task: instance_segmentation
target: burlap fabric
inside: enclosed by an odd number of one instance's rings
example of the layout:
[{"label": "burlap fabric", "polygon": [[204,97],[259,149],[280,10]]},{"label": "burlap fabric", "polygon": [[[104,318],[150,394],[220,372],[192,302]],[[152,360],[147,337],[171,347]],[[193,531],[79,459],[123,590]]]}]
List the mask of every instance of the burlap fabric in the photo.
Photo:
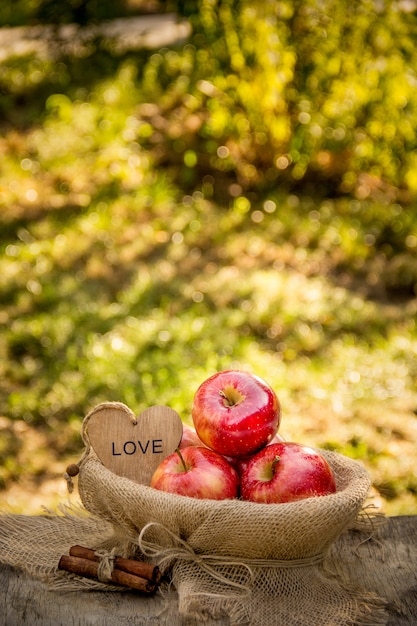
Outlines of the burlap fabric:
[{"label": "burlap fabric", "polygon": [[26,519],[22,516],[11,516],[9,527],[0,525],[0,560],[25,569],[65,589],[96,588],[110,589],[109,585],[72,576],[57,570],[58,557],[76,542],[107,550],[114,549],[123,556],[139,556],[158,564],[175,587],[179,598],[179,609],[185,624],[201,623],[207,617],[214,618],[229,615],[231,625],[249,624],[255,626],[336,626],[385,624],[387,620],[382,600],[352,586],[352,582],[337,577],[328,570],[326,556],[329,548],[344,530],[356,523],[370,486],[369,476],[361,464],[336,453],[320,450],[334,470],[338,493],[329,496],[312,498],[289,504],[266,505],[234,500],[216,501],[200,500],[164,493],[117,476],[103,466],[90,448],[81,462],[78,487],[84,511],[63,515]]}]

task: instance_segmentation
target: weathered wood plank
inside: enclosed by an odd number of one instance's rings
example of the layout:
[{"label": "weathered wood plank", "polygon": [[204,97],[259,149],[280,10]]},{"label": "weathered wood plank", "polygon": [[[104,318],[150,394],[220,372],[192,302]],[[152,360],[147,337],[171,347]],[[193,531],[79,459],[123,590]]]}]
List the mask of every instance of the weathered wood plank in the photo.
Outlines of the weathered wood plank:
[{"label": "weathered wood plank", "polygon": [[[163,626],[185,626],[179,616],[175,592],[171,591],[165,600],[159,596],[146,597],[130,592],[74,592],[50,591],[46,585],[8,566],[0,566],[0,624],[8,626],[109,626],[116,623],[120,626],[148,626],[153,624]],[[376,593],[389,601],[389,615],[388,626],[417,625],[417,516],[387,518],[386,524],[373,536],[356,531],[350,531],[341,537],[332,550],[327,565],[337,571],[348,572],[353,583]],[[204,622],[210,626],[227,626],[230,620]]]},{"label": "weathered wood plank", "polygon": [[158,615],[165,607],[159,596],[145,598],[137,594],[129,592],[74,592],[50,591],[47,585],[8,566],[3,566],[0,570],[0,623],[4,626],[75,626],[104,626],[117,624],[117,626],[138,626],[154,624],[180,626],[180,621],[176,609],[174,593],[170,598],[169,611],[162,615]]},{"label": "weathered wood plank", "polygon": [[367,541],[368,535],[352,531],[341,537],[333,549],[333,555],[338,554],[340,558],[332,558],[332,565],[336,572],[341,571],[348,572],[353,582],[359,586],[371,591],[388,600],[390,617],[387,625],[394,626],[417,625],[417,516],[402,516],[398,517],[387,518],[386,523]]}]

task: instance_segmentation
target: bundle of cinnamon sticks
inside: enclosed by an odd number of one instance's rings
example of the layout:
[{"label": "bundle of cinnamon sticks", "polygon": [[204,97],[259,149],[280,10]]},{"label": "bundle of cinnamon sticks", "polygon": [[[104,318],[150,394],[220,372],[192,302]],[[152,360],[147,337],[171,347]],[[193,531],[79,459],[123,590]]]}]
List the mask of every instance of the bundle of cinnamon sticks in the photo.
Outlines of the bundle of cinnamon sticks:
[{"label": "bundle of cinnamon sticks", "polygon": [[[157,566],[144,562],[133,559],[126,559],[115,555],[112,570],[109,576],[109,581],[118,585],[131,588],[139,591],[145,594],[152,594],[156,591],[161,579],[161,572]],[[82,576],[99,580],[99,572],[100,562],[103,557],[92,549],[77,545],[70,547],[69,555],[62,555],[58,565],[58,569],[62,570]]]}]

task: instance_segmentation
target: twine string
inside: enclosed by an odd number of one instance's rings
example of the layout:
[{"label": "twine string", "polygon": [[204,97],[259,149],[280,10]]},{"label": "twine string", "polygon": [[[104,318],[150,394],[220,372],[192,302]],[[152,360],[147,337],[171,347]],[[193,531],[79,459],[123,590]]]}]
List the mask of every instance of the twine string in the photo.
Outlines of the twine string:
[{"label": "twine string", "polygon": [[[195,552],[189,544],[167,528],[161,524],[156,522],[150,522],[144,526],[139,536],[138,543],[141,552],[146,556],[156,560],[161,568],[166,564],[180,560],[194,563],[216,580],[224,584],[235,588],[245,594],[250,593],[250,584],[253,580],[253,572],[249,565],[242,561],[231,562],[230,558],[221,556],[200,554]],[[216,564],[226,564],[240,568],[246,575],[247,582],[243,583],[239,583],[224,575],[215,569]],[[161,547],[161,545],[144,539],[144,536],[151,528],[160,530],[168,536],[172,543],[172,547]]]},{"label": "twine string", "polygon": [[94,553],[99,557],[99,564],[98,568],[97,577],[100,582],[107,583],[111,581],[112,572],[114,568],[116,555],[115,554],[116,548],[113,548],[110,552],[103,550],[98,550]]},{"label": "twine string", "polygon": [[[188,561],[197,565],[214,579],[245,594],[249,594],[255,575],[255,568],[275,568],[273,569],[304,567],[318,565],[324,560],[325,554],[321,553],[310,557],[288,560],[266,559],[244,559],[234,560],[231,556],[196,553],[187,542],[171,531],[162,524],[155,522],[149,522],[143,528],[139,535],[138,544],[141,551],[144,555],[156,561],[160,567],[178,561]],[[238,582],[220,572],[218,566],[227,566],[232,569],[240,569],[243,575],[244,582]],[[157,531],[159,535],[165,534],[171,542],[170,547],[145,538],[150,530]]]}]

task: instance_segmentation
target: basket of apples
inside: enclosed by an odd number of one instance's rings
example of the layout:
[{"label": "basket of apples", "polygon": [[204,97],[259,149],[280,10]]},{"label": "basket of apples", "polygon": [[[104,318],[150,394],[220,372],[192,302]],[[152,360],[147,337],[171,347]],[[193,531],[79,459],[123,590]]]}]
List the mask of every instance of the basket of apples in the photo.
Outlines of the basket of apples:
[{"label": "basket of apples", "polygon": [[343,584],[336,576],[327,576],[323,565],[330,548],[344,530],[355,522],[363,507],[371,483],[368,473],[360,463],[337,453],[312,448],[301,443],[284,441],[279,434],[281,407],[277,395],[267,382],[248,372],[229,370],[211,375],[195,392],[192,409],[193,428],[184,425],[180,443],[175,451],[164,458],[155,469],[148,485],[138,484],[123,476],[118,476],[105,467],[91,449],[80,464],[79,489],[81,500],[88,511],[110,522],[114,528],[114,543],[123,543],[123,552],[137,553],[155,563],[168,575],[178,592],[180,614],[190,619],[217,618],[228,614],[231,624],[279,624],[311,626],[357,624],[369,617],[369,597]]}]

